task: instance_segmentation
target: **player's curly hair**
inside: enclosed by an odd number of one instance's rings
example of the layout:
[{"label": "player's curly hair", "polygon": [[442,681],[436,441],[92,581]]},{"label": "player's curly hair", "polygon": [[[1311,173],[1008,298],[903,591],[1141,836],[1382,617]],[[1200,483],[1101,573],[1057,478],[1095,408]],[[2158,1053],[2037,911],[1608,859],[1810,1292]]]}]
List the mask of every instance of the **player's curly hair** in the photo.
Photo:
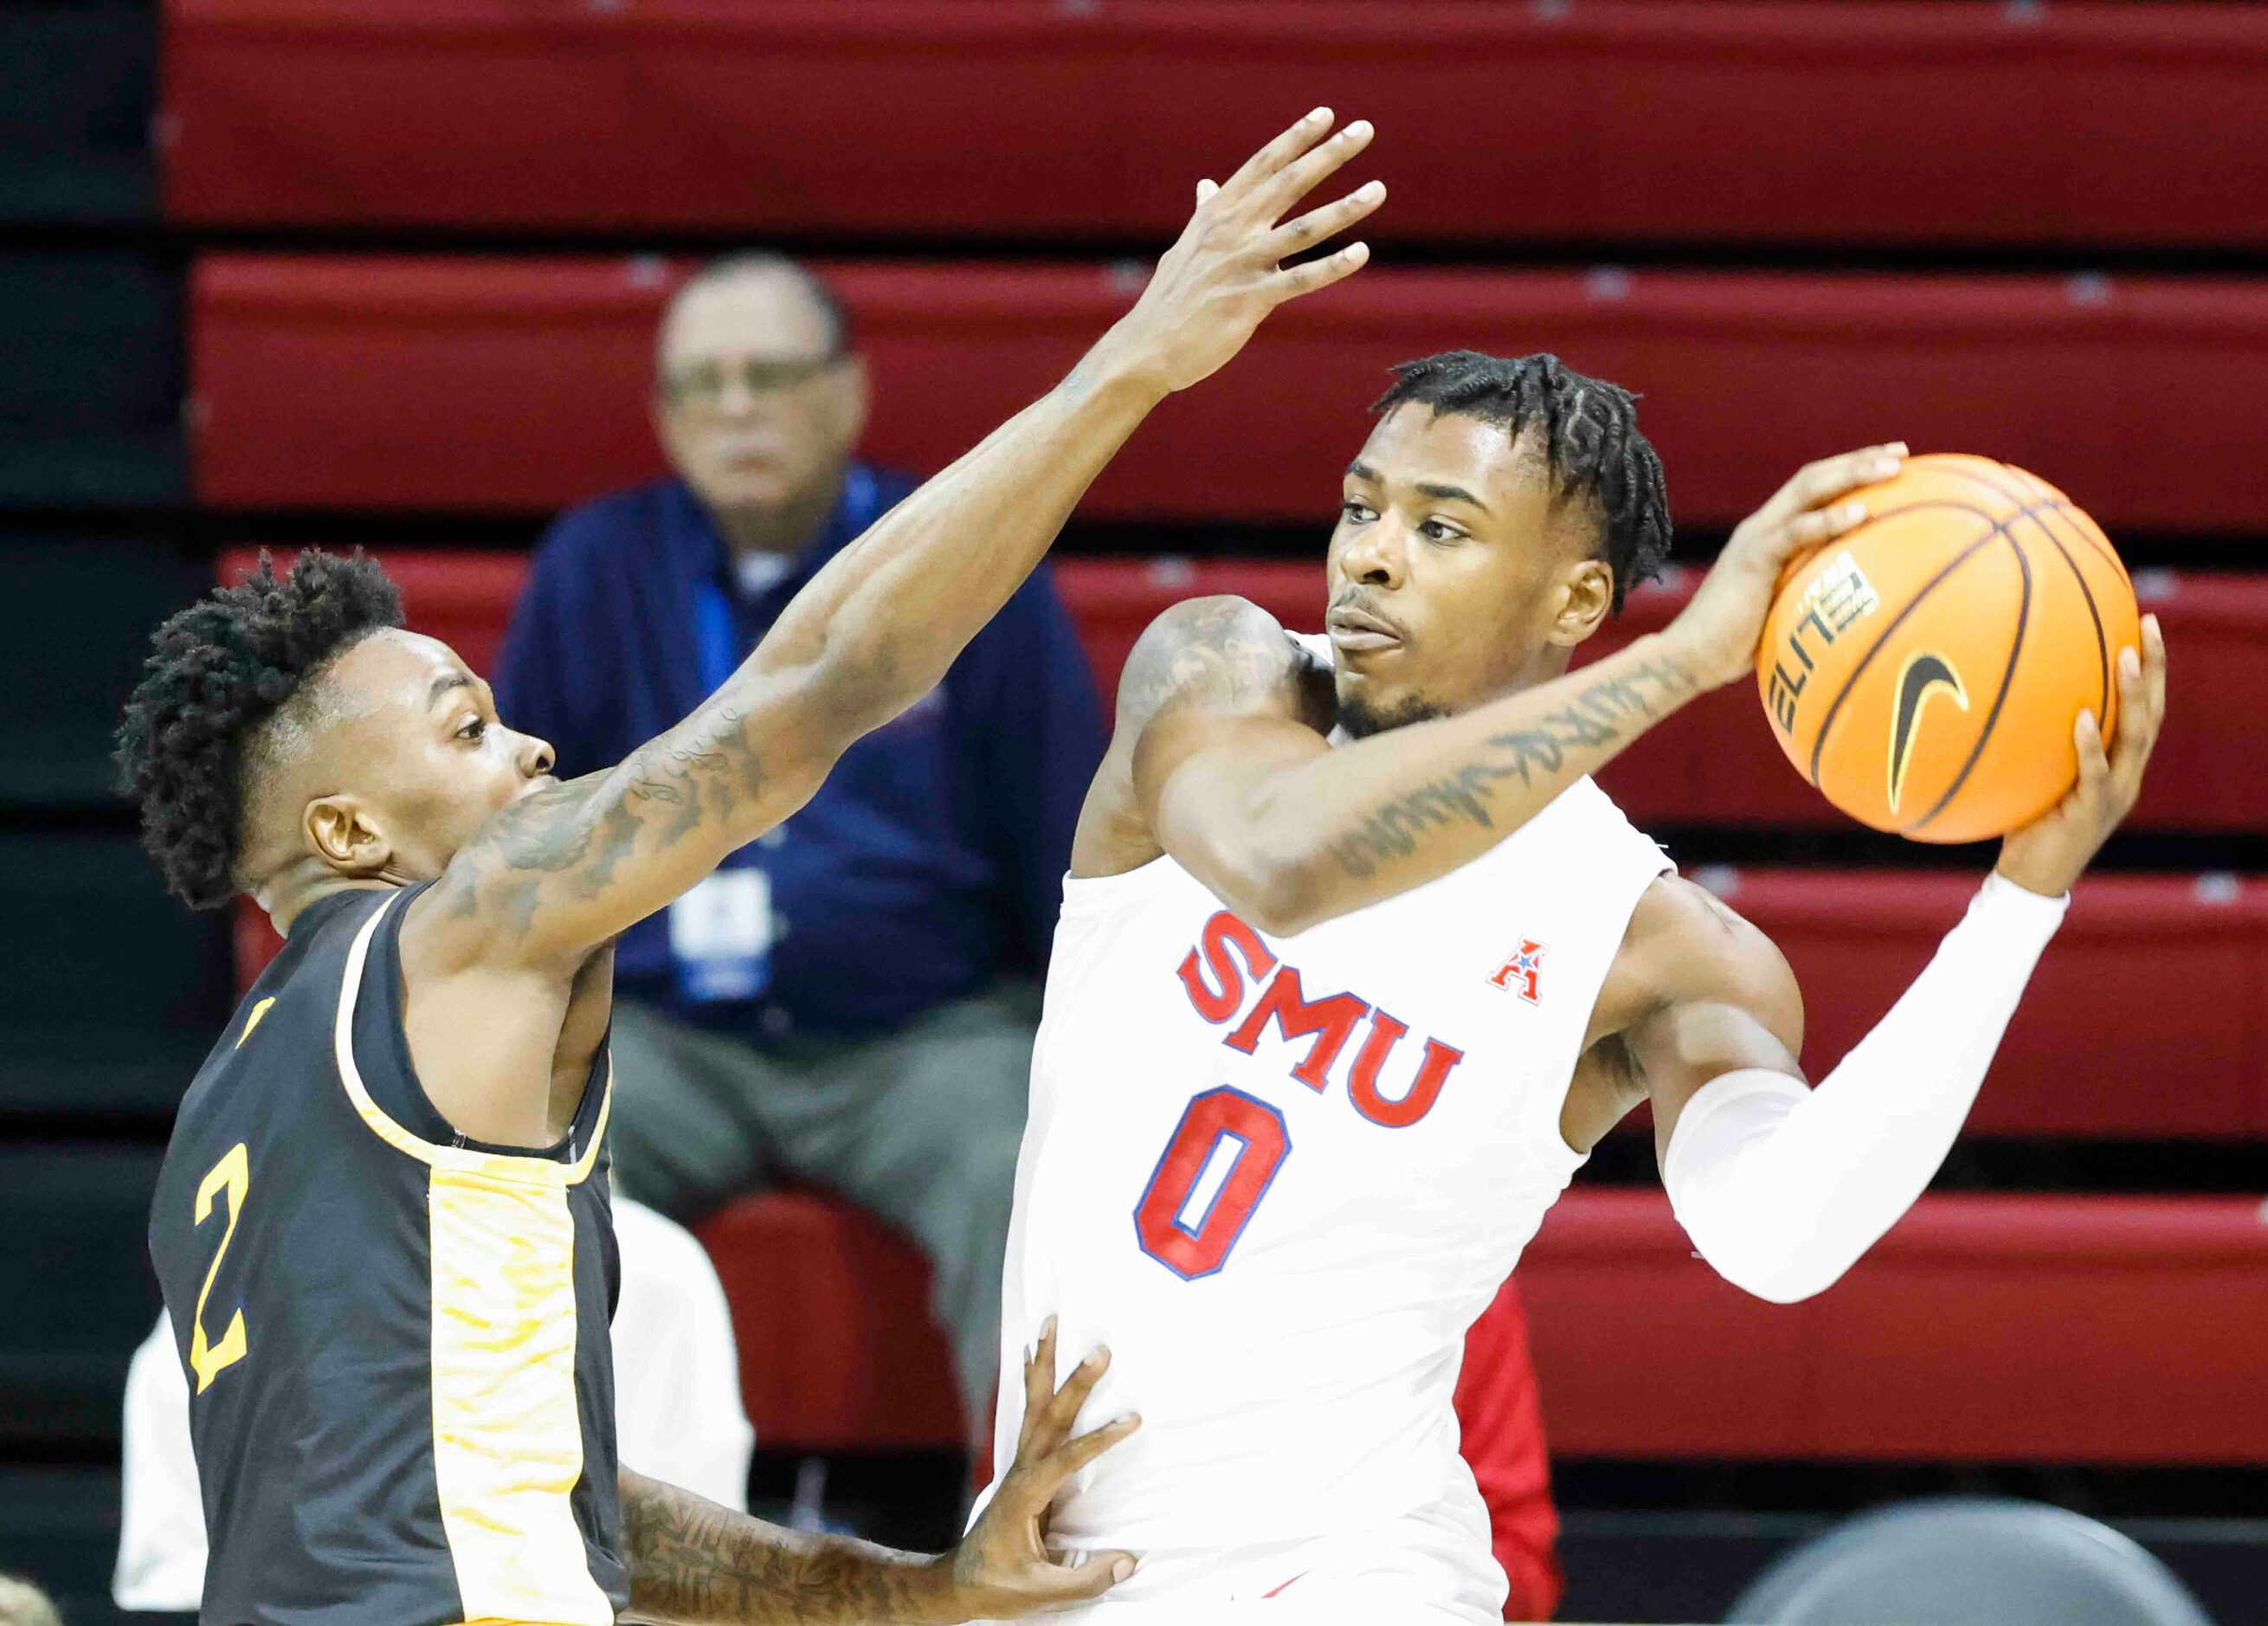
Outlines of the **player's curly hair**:
[{"label": "player's curly hair", "polygon": [[171,617],[157,631],[140,679],[127,704],[117,739],[118,786],[140,809],[144,846],[158,865],[168,890],[195,909],[216,908],[232,896],[250,758],[261,729],[337,657],[372,632],[401,624],[401,605],[395,585],[360,550],[346,558],[310,549],[300,553],[288,575],[278,578],[265,551],[256,572],[239,586],[220,588]]},{"label": "player's curly hair", "polygon": [[1396,381],[1373,406],[1381,417],[1404,404],[1429,405],[1434,412],[1472,416],[1501,425],[1515,437],[1530,427],[1537,431],[1551,472],[1563,492],[1586,492],[1594,497],[1604,517],[1605,555],[1613,576],[1613,609],[1618,612],[1631,583],[1659,575],[1671,548],[1672,528],[1661,461],[1637,425],[1636,395],[1612,383],[1575,372],[1554,355],[1540,352],[1510,359],[1461,349],[1403,363],[1393,369]]}]

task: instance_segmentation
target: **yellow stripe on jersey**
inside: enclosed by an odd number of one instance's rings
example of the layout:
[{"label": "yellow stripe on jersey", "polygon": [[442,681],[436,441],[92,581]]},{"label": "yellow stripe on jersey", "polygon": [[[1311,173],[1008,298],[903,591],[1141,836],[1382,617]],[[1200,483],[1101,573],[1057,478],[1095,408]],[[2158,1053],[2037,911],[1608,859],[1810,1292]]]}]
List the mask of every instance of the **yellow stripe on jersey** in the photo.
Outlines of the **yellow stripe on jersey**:
[{"label": "yellow stripe on jersey", "polygon": [[234,1048],[240,1048],[268,1012],[276,1002],[276,996],[264,997],[253,1007]]},{"label": "yellow stripe on jersey", "polygon": [[372,912],[347,955],[335,1027],[335,1053],[342,1083],[359,1117],[383,1142],[427,1164],[434,1458],[443,1521],[467,1622],[506,1621],[573,1626],[613,1626],[613,1607],[593,1577],[569,1497],[583,1471],[583,1444],[575,1378],[577,1319],[573,1279],[574,1228],[565,1194],[593,1171],[610,1115],[613,1078],[610,1061],[590,1144],[572,1164],[430,1142],[396,1122],[369,1094],[352,1051],[353,1016],[371,943],[398,892]]},{"label": "yellow stripe on jersey", "polygon": [[437,1165],[430,1185],[434,1459],[442,1518],[467,1619],[612,1625],[613,1607],[592,1577],[569,1497],[583,1471],[583,1444],[575,1385],[577,1319],[572,1274],[574,1232],[564,1189]]}]

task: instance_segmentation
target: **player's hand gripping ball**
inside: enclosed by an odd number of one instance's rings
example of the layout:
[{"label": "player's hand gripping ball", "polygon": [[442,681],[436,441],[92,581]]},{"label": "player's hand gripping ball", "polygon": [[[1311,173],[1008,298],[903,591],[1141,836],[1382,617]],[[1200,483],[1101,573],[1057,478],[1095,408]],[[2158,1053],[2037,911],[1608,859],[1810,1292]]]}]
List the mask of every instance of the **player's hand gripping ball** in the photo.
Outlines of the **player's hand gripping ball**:
[{"label": "player's hand gripping ball", "polygon": [[1774,735],[1799,772],[1839,809],[1869,826],[1927,842],[1970,842],[2005,834],[2043,815],[2073,788],[2080,770],[2073,724],[2082,709],[2096,716],[2105,742],[2117,738],[2119,651],[2141,646],[2135,598],[2125,569],[2102,532],[2059,491],[2024,471],[1976,455],[1935,455],[1910,458],[1893,477],[1851,494],[1866,506],[1866,521],[1793,562],[1784,573],[1756,655],[1759,688]]}]

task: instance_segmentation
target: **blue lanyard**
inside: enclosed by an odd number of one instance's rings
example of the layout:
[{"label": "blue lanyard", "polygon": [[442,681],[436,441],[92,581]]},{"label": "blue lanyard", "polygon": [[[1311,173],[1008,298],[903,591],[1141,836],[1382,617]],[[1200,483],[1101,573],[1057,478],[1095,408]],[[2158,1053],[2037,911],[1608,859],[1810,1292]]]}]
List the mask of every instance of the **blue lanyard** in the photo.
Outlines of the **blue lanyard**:
[{"label": "blue lanyard", "polygon": [[733,609],[723,588],[714,580],[704,580],[696,586],[694,601],[694,628],[703,699],[724,685],[740,662],[738,633]]},{"label": "blue lanyard", "polygon": [[[741,661],[737,620],[731,600],[716,579],[706,577],[695,586],[693,610],[694,633],[704,699],[723,686]],[[848,470],[841,509],[842,518],[851,540],[861,535],[875,521],[879,495],[872,470],[856,463]]]}]

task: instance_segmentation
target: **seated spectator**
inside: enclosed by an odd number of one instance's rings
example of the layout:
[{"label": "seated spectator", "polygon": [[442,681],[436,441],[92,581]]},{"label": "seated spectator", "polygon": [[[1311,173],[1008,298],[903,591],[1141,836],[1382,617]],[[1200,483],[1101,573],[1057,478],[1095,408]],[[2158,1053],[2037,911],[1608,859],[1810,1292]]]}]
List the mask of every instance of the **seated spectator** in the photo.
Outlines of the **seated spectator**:
[{"label": "seated spectator", "polygon": [[[614,1207],[622,1285],[613,1326],[619,1452],[630,1466],[735,1510],[745,1511],[754,1434],[743,1409],[730,1316],[721,1284],[698,1240],[662,1216],[617,1195]],[[122,1538],[112,1591],[121,1609],[185,1612],[200,1608],[209,1546],[188,1423],[189,1393],[172,1324],[162,1311],[157,1327],[132,1357],[124,1397]]]},{"label": "seated spectator", "polygon": [[[615,958],[614,1149],[624,1191],[681,1217],[784,1176],[821,1183],[889,1219],[922,1245],[932,1266],[934,1312],[951,1335],[971,1438],[985,1432],[994,1386],[999,1280],[1038,1002],[1032,980],[1050,945],[1073,823],[1103,748],[1100,708],[1083,650],[1043,569],[1013,596],[932,695],[847,752],[808,806],[660,914],[623,935]],[[911,489],[912,481],[852,459],[865,417],[867,382],[843,310],[822,281],[792,261],[750,255],[713,264],[681,288],[658,336],[654,423],[675,476],[568,511],[542,543],[493,676],[502,715],[555,745],[562,778],[608,766],[694,709],[764,634],[797,589]]]}]

